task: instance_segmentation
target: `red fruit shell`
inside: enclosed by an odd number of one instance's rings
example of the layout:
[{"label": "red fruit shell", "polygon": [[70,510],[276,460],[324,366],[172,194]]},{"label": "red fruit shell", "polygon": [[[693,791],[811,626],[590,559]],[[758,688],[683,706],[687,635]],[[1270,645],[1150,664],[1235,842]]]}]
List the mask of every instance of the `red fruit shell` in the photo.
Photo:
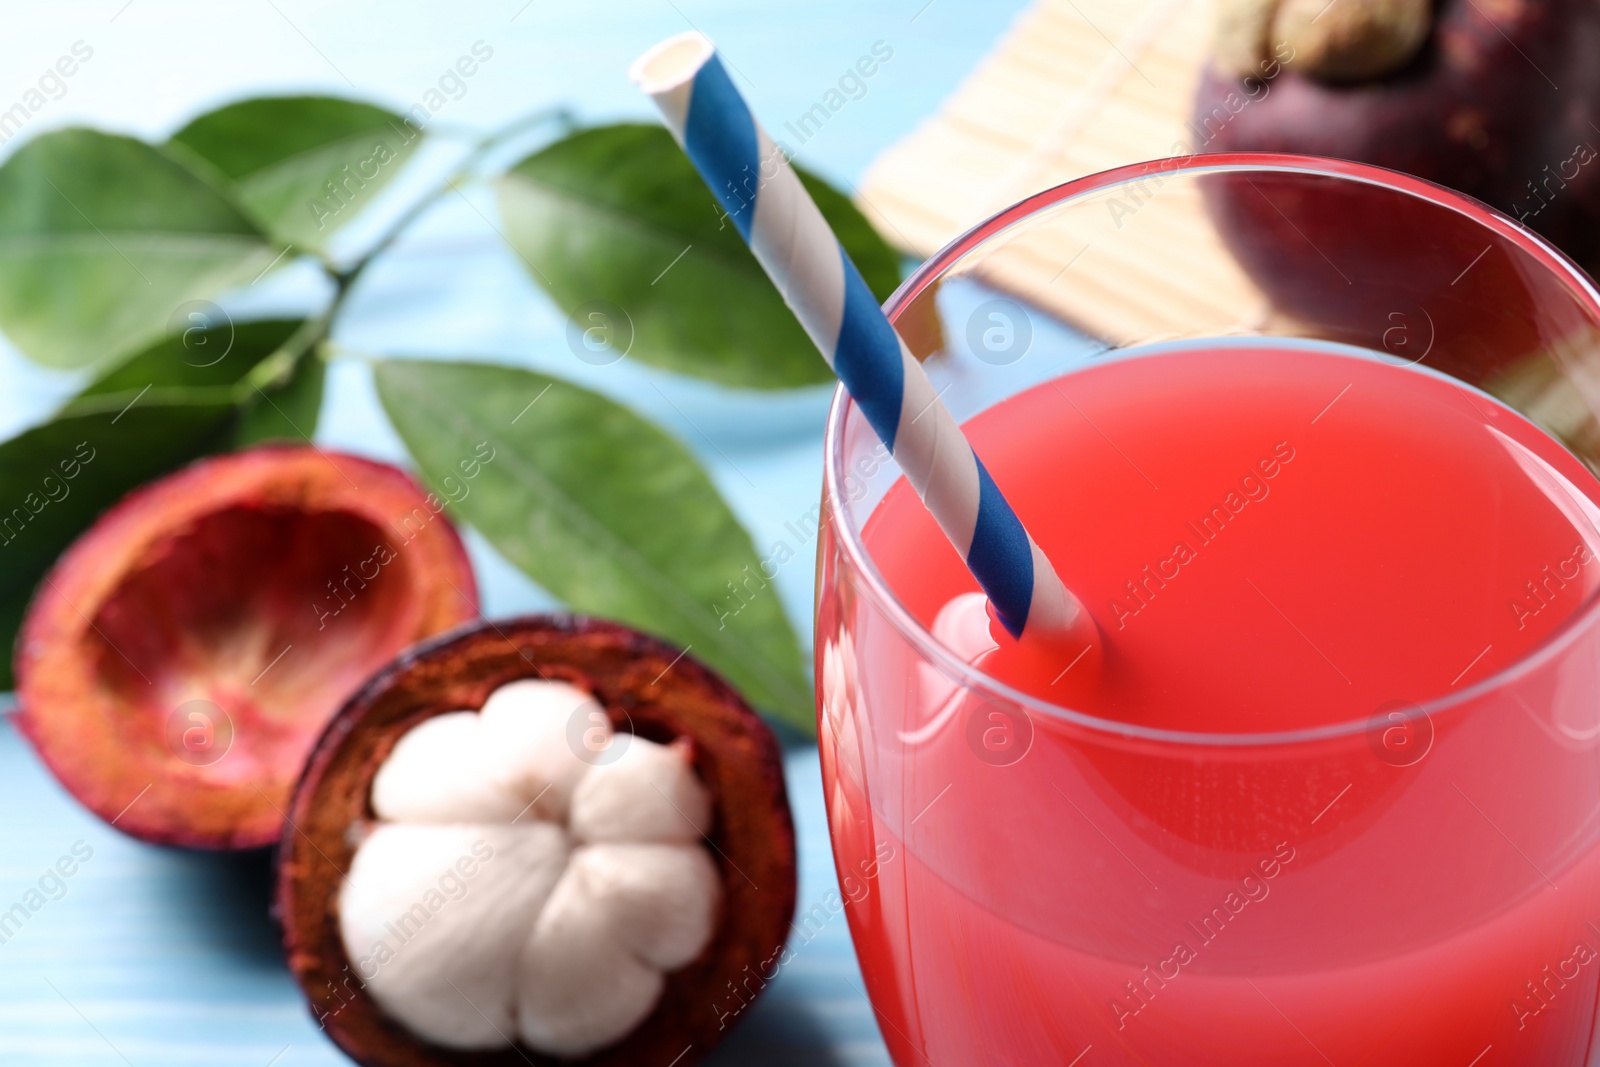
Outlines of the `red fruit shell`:
[{"label": "red fruit shell", "polygon": [[18,723],[51,771],[82,803],[120,830],[151,842],[209,849],[248,849],[275,843],[304,758],[331,716],[368,675],[406,646],[477,615],[477,592],[464,547],[434,497],[398,468],[309,447],[271,447],[207,459],[128,494],[73,544],[44,578],[25,616],[16,651]]},{"label": "red fruit shell", "polygon": [[[513,1067],[691,1065],[710,1052],[730,1025],[723,1015],[740,1007],[729,988],[748,993],[760,988],[787,940],[796,900],[796,845],[774,733],[725,682],[679,649],[615,623],[550,614],[477,623],[408,651],[369,682],[336,716],[313,752],[294,797],[280,852],[275,898],[290,968],[306,992],[313,1013],[339,1047],[364,1067],[445,1067],[460,1064]],[[616,727],[659,742],[688,741],[697,773],[713,797],[714,825],[710,839],[724,887],[722,911],[711,943],[698,960],[671,975],[655,1012],[619,1043],[579,1060],[551,1058],[519,1047],[471,1053],[434,1046],[388,1018],[364,990],[341,941],[336,908],[337,892],[373,815],[369,802],[371,780],[403,733],[430,716],[480,707],[495,688],[528,676],[567,681],[596,695]]]}]

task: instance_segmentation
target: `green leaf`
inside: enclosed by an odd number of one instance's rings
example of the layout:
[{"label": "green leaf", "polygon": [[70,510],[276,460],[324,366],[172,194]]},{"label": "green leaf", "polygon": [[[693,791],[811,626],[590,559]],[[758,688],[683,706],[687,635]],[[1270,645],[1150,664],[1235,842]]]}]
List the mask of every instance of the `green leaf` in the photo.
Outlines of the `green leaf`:
[{"label": "green leaf", "polygon": [[9,691],[15,688],[11,651],[27,607],[31,599],[32,586],[18,586],[0,593],[0,640],[4,640],[4,654],[0,656],[0,691]]},{"label": "green leaf", "polygon": [[[107,507],[137,485],[158,476],[223,443],[222,434],[236,410],[230,390],[217,388],[180,390],[150,389],[141,396],[134,393],[99,394],[73,403],[54,420],[0,444],[0,642],[9,650],[23,609],[39,579],[61,551]],[[9,659],[0,673],[0,687],[11,687]]]},{"label": "green leaf", "polygon": [[130,138],[71,128],[35,138],[0,166],[0,327],[30,357],[49,366],[72,368],[101,364],[168,331],[168,323],[187,301],[204,299],[228,287],[254,278],[277,253],[250,219],[220,191],[158,149]]},{"label": "green leaf", "polygon": [[319,249],[336,229],[354,218],[397,173],[421,141],[421,132],[396,113],[366,103],[330,97],[296,96],[245,100],[199,116],[172,137],[170,143],[213,166],[259,223],[276,238],[304,249]]},{"label": "green leaf", "polygon": [[83,397],[140,390],[148,387],[200,388],[232,385],[242,380],[249,372],[288,341],[303,324],[298,320],[258,320],[193,326],[160,339],[91,383],[78,396]]},{"label": "green leaf", "polygon": [[305,443],[312,439],[319,419],[327,364],[313,353],[307,353],[290,367],[285,380],[265,386],[248,398],[233,436],[234,448],[241,448],[269,441]]},{"label": "green leaf", "polygon": [[[583,329],[598,321],[615,344],[645,362],[735,386],[777,389],[831,381],[831,372],[682,151],[662,127],[626,124],[583,130],[528,157],[498,181],[498,197],[510,240],[536,280]],[[847,198],[803,170],[800,176],[880,301],[898,284],[898,258]]]},{"label": "green leaf", "polygon": [[722,672],[755,703],[801,729],[811,731],[815,712],[799,646],[774,589],[766,584],[736,615],[728,618],[729,586],[761,571],[753,544],[695,459],[674,438],[603,397],[543,375],[505,367],[405,360],[380,363],[374,370],[380,399],[428,481],[510,560],[577,611],[610,617],[678,641]]}]

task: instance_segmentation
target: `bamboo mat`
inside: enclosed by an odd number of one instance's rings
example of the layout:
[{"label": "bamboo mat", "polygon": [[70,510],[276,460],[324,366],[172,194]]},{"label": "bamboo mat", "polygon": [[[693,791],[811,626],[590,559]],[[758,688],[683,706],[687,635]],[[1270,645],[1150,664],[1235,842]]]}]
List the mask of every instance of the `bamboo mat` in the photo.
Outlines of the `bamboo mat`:
[{"label": "bamboo mat", "polygon": [[[1195,137],[1187,126],[1193,94],[1210,44],[1211,0],[1040,0],[1022,14],[996,49],[928,121],[874,161],[862,183],[858,203],[890,240],[924,258],[986,217],[1034,192],[1111,167],[1193,151]],[[1074,211],[1042,228],[1016,237],[966,267],[990,283],[1110,343],[1125,344],[1204,330],[1222,334],[1262,323],[1268,302],[1220,243],[1193,184],[1173,183],[1161,189],[1124,190],[1117,195],[1123,206]]]}]

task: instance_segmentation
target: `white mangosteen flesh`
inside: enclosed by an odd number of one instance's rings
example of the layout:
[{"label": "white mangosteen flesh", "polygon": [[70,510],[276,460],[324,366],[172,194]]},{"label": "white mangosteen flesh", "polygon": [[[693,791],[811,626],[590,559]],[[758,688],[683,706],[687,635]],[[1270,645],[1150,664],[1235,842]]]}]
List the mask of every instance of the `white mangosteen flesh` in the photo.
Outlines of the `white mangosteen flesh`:
[{"label": "white mangosteen flesh", "polygon": [[617,1043],[654,1011],[671,973],[698,959],[712,940],[721,898],[721,876],[705,844],[713,810],[708,792],[693,771],[686,748],[614,732],[595,698],[568,684],[523,679],[495,690],[480,712],[458,711],[432,717],[403,734],[373,779],[370,801],[379,821],[359,846],[339,894],[338,917],[343,946],[366,991],[388,1016],[428,1042],[454,1049],[492,1049],[517,1043],[541,1053],[574,1058]]}]

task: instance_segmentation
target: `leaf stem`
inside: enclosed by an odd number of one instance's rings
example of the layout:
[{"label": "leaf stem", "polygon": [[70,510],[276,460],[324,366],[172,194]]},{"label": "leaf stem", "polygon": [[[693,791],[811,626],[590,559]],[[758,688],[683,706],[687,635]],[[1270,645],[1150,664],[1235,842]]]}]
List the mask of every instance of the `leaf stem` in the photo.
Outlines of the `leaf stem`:
[{"label": "leaf stem", "polygon": [[338,300],[338,296],[318,317],[305,320],[278,349],[261,361],[241,380],[239,387],[245,397],[257,390],[264,392],[270,387],[282,384],[288,381],[294,370],[304,356],[328,337],[334,312]]},{"label": "leaf stem", "polygon": [[414,202],[367,250],[354,264],[342,270],[324,264],[336,286],[333,310],[339,308],[349,290],[371,262],[385,251],[447,193],[457,188],[460,183],[474,176],[481,163],[495,151],[524,133],[552,121],[570,130],[576,123],[574,114],[565,106],[543,109],[525,115],[479,139],[453,171],[431,191]]},{"label": "leaf stem", "polygon": [[[526,114],[478,139],[451,173],[432,190],[412,203],[354,264],[342,269],[321,254],[315,258],[335,287],[333,298],[321,314],[304,322],[277,351],[257,365],[241,384],[248,391],[266,388],[287,380],[305,354],[319,348],[325,361],[340,357],[340,352],[352,352],[331,344],[331,330],[354,284],[366,268],[446,194],[474,175],[487,157],[517,137],[548,122],[557,122],[568,132],[577,125],[575,115],[565,107],[553,107]],[[375,362],[379,357],[362,354],[363,358]]]}]

